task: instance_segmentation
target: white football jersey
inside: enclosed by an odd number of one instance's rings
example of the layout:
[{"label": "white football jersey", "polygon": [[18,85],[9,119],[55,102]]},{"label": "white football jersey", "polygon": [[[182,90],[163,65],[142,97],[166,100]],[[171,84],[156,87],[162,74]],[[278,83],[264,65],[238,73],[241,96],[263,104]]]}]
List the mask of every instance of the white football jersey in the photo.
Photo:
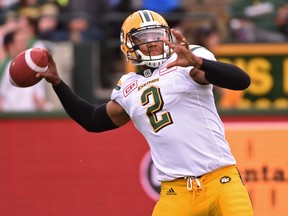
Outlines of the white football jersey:
[{"label": "white football jersey", "polygon": [[[124,108],[131,118],[135,126],[145,137],[150,147],[152,160],[159,173],[159,177],[161,181],[168,181],[187,176],[199,176],[219,168],[223,166],[235,164],[235,160],[231,153],[230,148],[225,138],[224,129],[223,124],[216,110],[211,84],[207,85],[202,85],[196,82],[189,76],[189,71],[194,67],[174,67],[167,70],[166,65],[177,58],[177,54],[173,54],[165,63],[155,70],[147,69],[138,73],[132,72],[122,76],[117,86],[112,92],[111,99],[116,101]],[[195,55],[212,60],[216,60],[213,54],[204,48],[198,46],[191,49]]]}]

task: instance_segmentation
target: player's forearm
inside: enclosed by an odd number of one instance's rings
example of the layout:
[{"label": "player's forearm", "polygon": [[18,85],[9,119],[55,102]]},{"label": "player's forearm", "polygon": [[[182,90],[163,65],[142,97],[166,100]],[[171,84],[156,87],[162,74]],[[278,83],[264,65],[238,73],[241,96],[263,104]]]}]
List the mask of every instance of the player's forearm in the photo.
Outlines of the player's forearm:
[{"label": "player's forearm", "polygon": [[69,116],[84,128],[88,131],[93,132],[100,132],[110,130],[118,127],[111,121],[106,111],[106,104],[96,107],[90,104],[82,99],[77,95],[62,81],[53,87],[54,90],[62,104],[62,105]]},{"label": "player's forearm", "polygon": [[222,62],[208,60],[203,58],[201,66],[200,65],[199,69],[205,72],[205,76],[206,80],[213,84],[217,86],[234,90],[243,90],[250,86],[251,81],[249,75],[246,73],[241,69],[235,65]]}]

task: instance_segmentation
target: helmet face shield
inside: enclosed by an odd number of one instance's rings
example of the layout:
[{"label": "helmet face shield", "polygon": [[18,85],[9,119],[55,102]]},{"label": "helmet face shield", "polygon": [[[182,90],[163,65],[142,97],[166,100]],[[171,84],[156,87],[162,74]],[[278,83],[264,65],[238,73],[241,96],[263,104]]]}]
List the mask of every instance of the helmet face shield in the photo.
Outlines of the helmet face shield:
[{"label": "helmet face shield", "polygon": [[150,30],[149,28],[141,30],[136,31],[133,33],[128,34],[128,38],[129,36],[133,46],[139,46],[143,44],[162,41],[162,38],[167,38],[165,39],[169,40],[169,35],[168,31],[166,27],[160,27],[156,28],[152,28]]}]

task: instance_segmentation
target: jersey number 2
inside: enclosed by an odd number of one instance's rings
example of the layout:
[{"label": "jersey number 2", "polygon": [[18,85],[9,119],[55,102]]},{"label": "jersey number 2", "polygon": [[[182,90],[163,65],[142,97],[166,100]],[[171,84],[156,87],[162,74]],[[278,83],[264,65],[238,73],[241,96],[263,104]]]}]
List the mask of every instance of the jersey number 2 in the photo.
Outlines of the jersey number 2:
[{"label": "jersey number 2", "polygon": [[146,114],[148,117],[151,125],[155,132],[157,132],[163,128],[173,123],[172,119],[169,112],[165,111],[162,111],[164,103],[159,87],[151,86],[151,87],[145,90],[141,96],[141,101],[143,106],[146,106],[150,101],[151,97],[148,97],[151,95],[154,101],[155,102],[151,105],[147,107]]}]

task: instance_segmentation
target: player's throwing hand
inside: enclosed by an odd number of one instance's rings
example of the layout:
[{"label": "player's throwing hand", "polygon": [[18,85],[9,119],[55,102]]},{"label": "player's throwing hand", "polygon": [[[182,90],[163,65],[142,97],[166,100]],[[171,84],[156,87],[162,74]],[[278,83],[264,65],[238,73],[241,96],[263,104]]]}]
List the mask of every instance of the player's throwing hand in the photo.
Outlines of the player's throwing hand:
[{"label": "player's throwing hand", "polygon": [[50,52],[49,54],[48,52],[48,56],[49,68],[46,73],[37,73],[36,77],[41,78],[47,79],[45,80],[53,85],[53,86],[59,84],[61,81],[61,79],[58,74],[57,70],[56,65]]}]

